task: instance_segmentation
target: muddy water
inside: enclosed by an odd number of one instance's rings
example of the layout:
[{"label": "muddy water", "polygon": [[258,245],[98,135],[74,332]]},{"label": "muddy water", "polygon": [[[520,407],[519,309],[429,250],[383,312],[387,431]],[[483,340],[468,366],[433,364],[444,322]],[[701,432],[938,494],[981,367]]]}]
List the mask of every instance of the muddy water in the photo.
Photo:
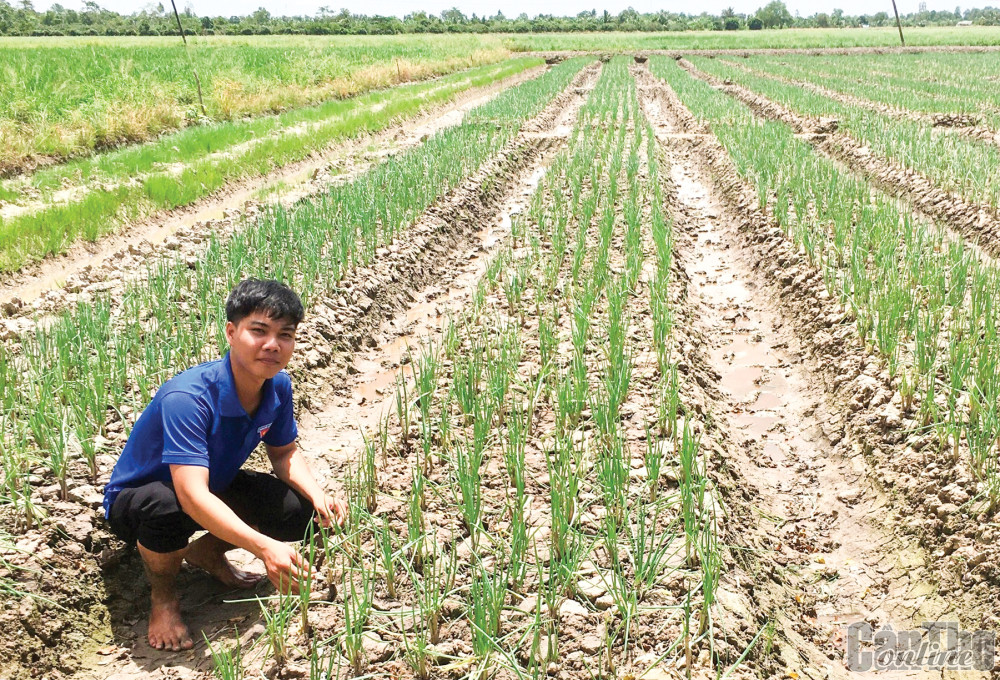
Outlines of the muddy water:
[{"label": "muddy water", "polygon": [[[741,475],[757,489],[756,504],[763,532],[771,537],[772,556],[782,569],[783,588],[793,604],[779,622],[791,644],[778,647],[787,666],[800,677],[943,677],[940,671],[861,673],[847,671],[844,656],[848,625],[866,620],[876,629],[889,624],[896,630],[918,628],[926,621],[956,620],[922,568],[928,558],[916,544],[891,532],[892,505],[867,482],[864,457],[847,442],[835,448],[824,434],[825,422],[831,419],[819,374],[812,372],[791,331],[792,323],[771,300],[760,273],[745,259],[736,228],[712,194],[710,180],[679,147],[671,150],[671,178],[677,189],[677,222],[681,235],[682,261],[691,279],[691,296],[702,306],[701,323],[711,345],[707,353],[730,403],[720,406],[747,458],[738,462]],[[980,677],[975,673],[945,677]],[[662,141],[671,148],[670,136]]]}]

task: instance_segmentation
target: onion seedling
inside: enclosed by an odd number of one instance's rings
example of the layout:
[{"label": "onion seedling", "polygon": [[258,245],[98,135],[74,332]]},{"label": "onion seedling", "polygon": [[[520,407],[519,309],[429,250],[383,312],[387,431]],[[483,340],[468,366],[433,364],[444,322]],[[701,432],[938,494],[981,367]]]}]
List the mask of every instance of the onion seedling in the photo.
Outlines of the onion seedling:
[{"label": "onion seedling", "polygon": [[287,642],[291,624],[294,618],[296,603],[295,596],[284,594],[279,590],[275,597],[275,606],[271,606],[263,600],[258,599],[261,609],[265,627],[265,635],[270,653],[278,667],[282,667],[288,658]]},{"label": "onion seedling", "polygon": [[380,562],[385,579],[387,592],[390,598],[396,599],[396,562],[398,554],[395,545],[394,532],[389,524],[388,520],[383,520],[379,525],[376,531],[376,556]]},{"label": "onion seedling", "polygon": [[217,650],[203,631],[203,637],[209,649],[211,656],[214,676],[219,680],[243,680],[244,674],[242,663],[242,652],[238,630],[235,633],[235,645],[231,648],[221,647]]},{"label": "onion seedling", "polygon": [[344,627],[342,641],[344,652],[354,677],[362,676],[366,657],[363,643],[366,628],[372,609],[371,571],[362,564],[358,569],[343,569],[344,604]]},{"label": "onion seedling", "polygon": [[698,462],[699,448],[699,438],[692,433],[689,421],[685,420],[680,437],[679,455],[680,471],[678,479],[681,496],[681,510],[685,536],[685,562],[690,567],[695,566],[697,555],[696,547],[702,526],[702,514],[707,481]]},{"label": "onion seedling", "polygon": [[426,479],[419,468],[414,468],[411,472],[411,491],[409,496],[407,521],[408,543],[413,568],[418,571],[423,570],[425,546],[425,526],[423,512],[426,501],[424,496]]},{"label": "onion seedling", "polygon": [[472,628],[473,651],[484,664],[497,645],[502,622],[502,614],[506,604],[508,593],[509,562],[499,559],[489,571],[480,561],[473,566],[471,583],[469,589],[470,602],[469,621]]},{"label": "onion seedling", "polygon": [[[482,506],[482,494],[481,471],[485,443],[477,438],[471,443],[467,440],[456,444],[454,448],[455,457],[454,472],[459,496],[458,500],[462,519],[470,538],[474,551],[478,544]],[[488,420],[477,416],[476,423],[486,423],[480,426],[481,430],[488,430]]]}]

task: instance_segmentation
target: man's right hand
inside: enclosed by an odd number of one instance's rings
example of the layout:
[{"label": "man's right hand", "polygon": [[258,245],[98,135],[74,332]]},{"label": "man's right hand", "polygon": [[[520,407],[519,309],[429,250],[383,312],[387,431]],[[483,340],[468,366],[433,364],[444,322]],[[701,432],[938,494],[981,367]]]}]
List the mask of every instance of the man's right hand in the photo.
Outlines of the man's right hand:
[{"label": "man's right hand", "polygon": [[271,539],[264,547],[259,556],[264,562],[269,580],[275,585],[280,593],[299,594],[299,584],[311,575],[311,566],[295,549],[284,543]]}]

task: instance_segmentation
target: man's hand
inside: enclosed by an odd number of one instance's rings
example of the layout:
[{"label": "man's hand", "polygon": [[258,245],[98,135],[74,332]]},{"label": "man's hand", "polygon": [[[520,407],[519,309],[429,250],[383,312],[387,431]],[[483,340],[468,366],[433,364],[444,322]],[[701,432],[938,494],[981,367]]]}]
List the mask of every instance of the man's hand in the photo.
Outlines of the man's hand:
[{"label": "man's hand", "polygon": [[259,556],[264,562],[269,580],[274,584],[278,591],[287,594],[299,594],[299,584],[307,578],[312,570],[311,565],[293,548],[282,542],[271,540],[261,552]]},{"label": "man's hand", "polygon": [[317,514],[317,520],[325,527],[329,527],[335,523],[338,527],[342,527],[347,520],[349,509],[348,503],[342,497],[332,497],[328,494],[322,493],[319,498],[314,501],[314,507]]}]

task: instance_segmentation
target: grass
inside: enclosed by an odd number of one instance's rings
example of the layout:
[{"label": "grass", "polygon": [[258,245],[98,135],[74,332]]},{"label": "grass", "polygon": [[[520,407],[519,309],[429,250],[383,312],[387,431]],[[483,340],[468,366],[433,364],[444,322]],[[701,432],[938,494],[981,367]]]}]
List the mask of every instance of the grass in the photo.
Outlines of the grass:
[{"label": "grass", "polygon": [[[611,32],[556,34],[528,34],[503,36],[504,45],[515,51],[571,50],[593,52],[633,52],[639,50],[709,50],[835,48],[862,47],[895,47],[899,45],[899,37],[895,27],[865,29],[791,29],[725,32],[721,31],[692,31],[653,33]],[[983,27],[950,27],[904,28],[907,46],[981,45],[1000,45],[1000,27]]]},{"label": "grass", "polygon": [[[165,132],[200,122],[196,92],[185,50],[177,38],[126,39],[0,39],[0,136],[6,141],[0,150],[0,175],[23,170],[43,158],[60,160],[126,144],[147,141]],[[353,36],[257,39],[196,37],[189,40],[191,59],[201,77],[208,120],[217,121],[275,112],[433,76],[501,60],[508,54],[495,36]]]},{"label": "grass", "polygon": [[[455,74],[427,83],[417,83],[283,114],[279,117],[185,130],[156,142],[38,172],[30,181],[35,187],[44,190],[63,185],[71,179],[84,183],[111,182],[111,188],[91,188],[81,199],[64,204],[55,204],[25,215],[0,221],[0,271],[15,271],[27,263],[50,254],[61,252],[77,240],[94,240],[144,216],[160,211],[189,205],[237,179],[260,176],[307,157],[318,150],[342,140],[381,130],[402,118],[409,117],[450,100],[471,88],[487,85],[542,63],[538,58],[520,58]],[[158,168],[180,162],[179,173]]]}]

